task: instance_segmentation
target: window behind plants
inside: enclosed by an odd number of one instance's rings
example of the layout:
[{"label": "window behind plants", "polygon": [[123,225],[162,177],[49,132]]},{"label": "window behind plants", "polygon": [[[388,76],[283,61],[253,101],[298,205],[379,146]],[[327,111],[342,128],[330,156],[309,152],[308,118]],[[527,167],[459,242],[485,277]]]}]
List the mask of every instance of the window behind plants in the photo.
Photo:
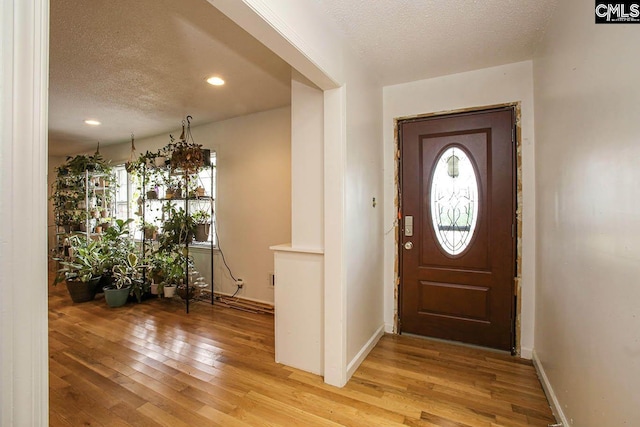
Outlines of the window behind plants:
[{"label": "window behind plants", "polygon": [[[134,175],[127,173],[124,164],[113,167],[119,184],[116,193],[116,218],[124,220],[133,217],[136,221],[132,226],[131,231],[134,235],[135,239],[140,240],[142,237],[142,231],[140,225],[141,218],[135,214],[137,210],[137,202],[141,194],[140,194],[138,178]],[[209,247],[211,240],[215,247],[216,243],[215,236],[216,213],[215,198],[217,186],[216,173],[216,153],[211,151],[211,168],[207,168],[201,171],[197,175],[198,184],[205,188],[205,196],[214,198],[213,209],[214,213],[211,224],[208,242],[198,242],[194,241],[191,246],[200,246]],[[162,213],[160,208],[147,213],[146,221],[162,224]],[[160,195],[165,194],[166,189],[162,185],[159,189]],[[191,209],[198,209],[197,204],[190,204]],[[202,204],[207,207],[208,210],[208,204]]]},{"label": "window behind plants", "polygon": [[130,208],[131,192],[131,184],[127,173],[123,164],[114,167],[114,172],[116,177],[117,183],[116,195],[115,199],[116,203],[116,219],[121,219],[125,220],[130,217],[132,212]]}]

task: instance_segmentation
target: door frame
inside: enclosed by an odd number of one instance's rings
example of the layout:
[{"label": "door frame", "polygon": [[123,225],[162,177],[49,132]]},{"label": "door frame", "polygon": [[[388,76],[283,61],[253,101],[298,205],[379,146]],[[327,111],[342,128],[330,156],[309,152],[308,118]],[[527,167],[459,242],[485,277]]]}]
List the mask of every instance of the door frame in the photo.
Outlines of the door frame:
[{"label": "door frame", "polygon": [[523,199],[522,172],[521,106],[520,101],[516,102],[466,108],[454,110],[429,113],[394,118],[394,133],[396,157],[395,166],[395,196],[394,206],[396,214],[395,234],[396,242],[395,249],[394,296],[396,312],[394,318],[393,332],[397,334],[401,333],[400,322],[402,311],[401,303],[402,263],[402,252],[401,247],[402,241],[400,221],[402,194],[401,164],[402,158],[400,127],[400,122],[411,121],[442,116],[451,116],[486,112],[492,110],[507,108],[512,108],[514,112],[515,137],[514,164],[514,194],[516,210],[514,214],[516,227],[515,252],[515,258],[516,266],[513,286],[514,294],[514,301],[513,306],[515,314],[512,329],[514,348],[511,354],[521,356],[521,297],[522,291],[521,287],[522,279],[522,203]]}]

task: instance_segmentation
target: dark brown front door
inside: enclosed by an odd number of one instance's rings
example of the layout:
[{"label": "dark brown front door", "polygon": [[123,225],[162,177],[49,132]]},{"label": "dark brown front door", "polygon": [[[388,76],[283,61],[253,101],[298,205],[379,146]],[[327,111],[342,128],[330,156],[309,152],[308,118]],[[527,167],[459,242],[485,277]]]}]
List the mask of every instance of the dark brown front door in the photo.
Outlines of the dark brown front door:
[{"label": "dark brown front door", "polygon": [[513,349],[515,220],[513,108],[404,121],[400,123],[401,159],[401,213],[402,223],[400,240],[401,278],[401,331],[506,350]]}]

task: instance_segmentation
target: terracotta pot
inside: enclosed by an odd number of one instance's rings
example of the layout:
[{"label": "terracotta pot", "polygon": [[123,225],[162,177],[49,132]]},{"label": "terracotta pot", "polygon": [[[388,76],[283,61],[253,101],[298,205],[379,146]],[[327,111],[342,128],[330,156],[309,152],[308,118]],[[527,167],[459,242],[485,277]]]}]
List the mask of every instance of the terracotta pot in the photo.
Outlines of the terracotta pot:
[{"label": "terracotta pot", "polygon": [[148,240],[155,240],[157,235],[157,230],[153,229],[145,228],[144,231],[144,238]]}]

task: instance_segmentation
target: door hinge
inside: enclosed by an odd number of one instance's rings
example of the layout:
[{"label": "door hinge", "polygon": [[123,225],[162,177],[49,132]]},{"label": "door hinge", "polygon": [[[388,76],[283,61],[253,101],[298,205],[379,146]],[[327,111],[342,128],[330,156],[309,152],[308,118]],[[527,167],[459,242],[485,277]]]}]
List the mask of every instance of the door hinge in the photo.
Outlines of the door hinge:
[{"label": "door hinge", "polygon": [[512,143],[515,143],[516,128],[514,126],[512,129]]},{"label": "door hinge", "polygon": [[512,223],[511,230],[511,237],[514,238],[515,236],[515,225],[516,224]]}]

